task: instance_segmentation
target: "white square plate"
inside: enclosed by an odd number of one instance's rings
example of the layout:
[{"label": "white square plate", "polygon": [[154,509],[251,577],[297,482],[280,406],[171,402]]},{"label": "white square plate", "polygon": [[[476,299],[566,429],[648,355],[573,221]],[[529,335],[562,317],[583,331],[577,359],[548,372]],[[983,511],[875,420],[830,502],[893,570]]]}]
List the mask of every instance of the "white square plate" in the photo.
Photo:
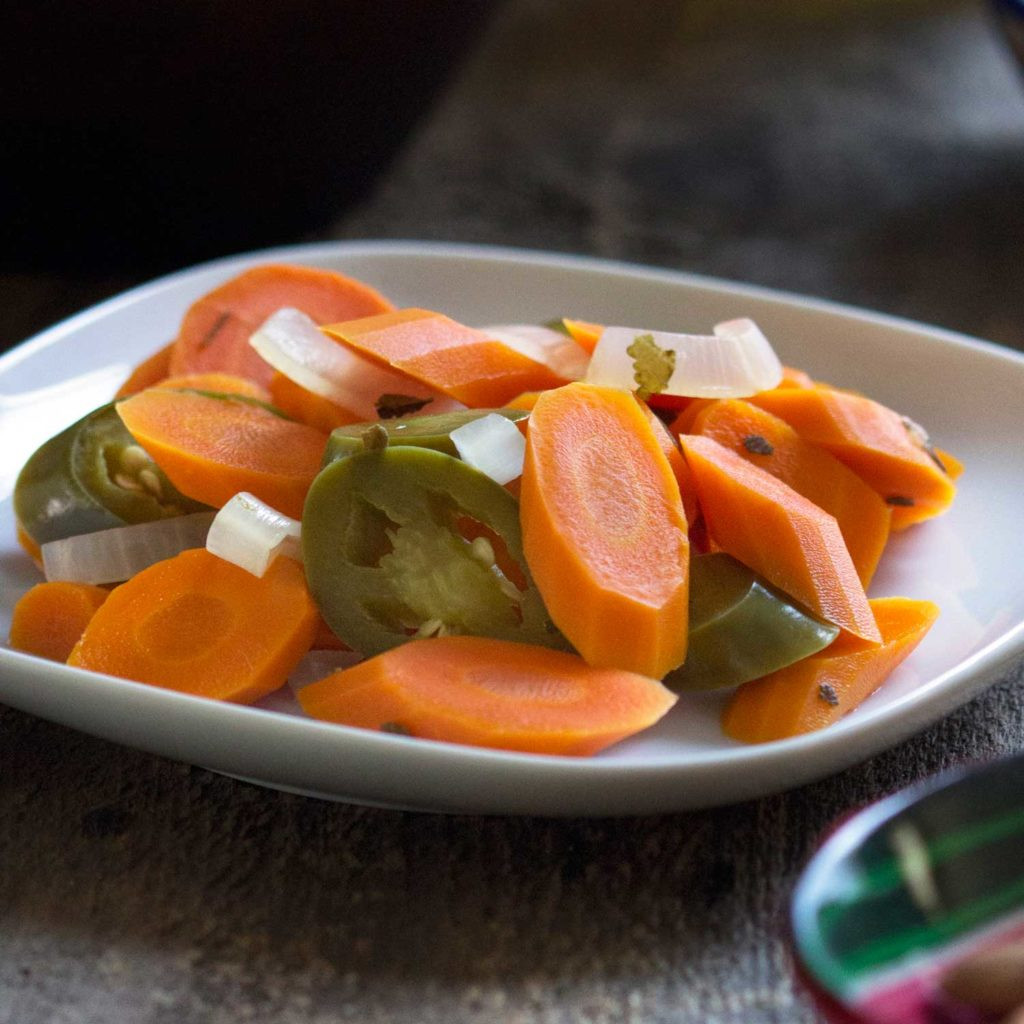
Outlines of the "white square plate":
[{"label": "white square plate", "polygon": [[784,361],[840,386],[859,389],[926,425],[936,443],[966,463],[956,503],[950,513],[893,538],[870,592],[931,598],[943,614],[919,649],[862,707],[828,730],[787,741],[748,748],[722,737],[718,724],[721,696],[686,696],[657,727],[589,760],[488,751],[334,726],[299,717],[286,699],[272,698],[257,708],[234,706],[104,677],[0,648],[0,701],[108,739],[267,785],[329,799],[438,811],[562,815],[642,814],[719,804],[782,790],[842,769],[901,740],[961,704],[1011,668],[1024,649],[1024,541],[1019,504],[1024,474],[1024,357],[996,346],[904,321],[789,295],[666,271],[575,257],[476,247],[411,243],[369,242],[316,245],[263,252],[207,264],[140,287],[53,327],[0,359],[0,635],[7,636],[13,604],[40,576],[16,544],[10,492],[20,467],[37,445],[109,397],[134,364],[171,339],[189,302],[247,266],[273,260],[322,265],[368,281],[399,305],[435,308],[467,323],[542,322],[561,315],[699,333],[719,321],[747,315],[758,321]]}]

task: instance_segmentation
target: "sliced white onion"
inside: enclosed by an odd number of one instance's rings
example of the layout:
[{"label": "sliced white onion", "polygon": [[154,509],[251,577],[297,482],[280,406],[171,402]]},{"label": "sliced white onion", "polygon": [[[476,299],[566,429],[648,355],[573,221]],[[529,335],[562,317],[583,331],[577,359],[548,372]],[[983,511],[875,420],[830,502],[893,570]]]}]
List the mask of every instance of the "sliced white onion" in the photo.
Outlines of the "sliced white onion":
[{"label": "sliced white onion", "polygon": [[675,351],[675,367],[667,383],[659,392],[668,395],[714,398],[730,398],[745,397],[777,386],[782,376],[782,365],[767,339],[754,322],[748,319],[738,319],[717,324],[712,335],[696,335],[622,327],[606,327],[597,343],[585,378],[588,383],[633,390],[637,388],[634,360],[627,350],[639,336],[649,335],[660,349]]},{"label": "sliced white onion", "polygon": [[206,539],[206,547],[209,552],[238,566],[261,578],[273,560],[281,554],[301,561],[301,523],[279,512],[247,492],[239,492],[230,499],[215,516]]},{"label": "sliced white onion", "polygon": [[49,581],[69,581],[96,584],[117,583],[128,579],[152,564],[173,557],[184,550],[203,546],[214,515],[211,511],[87,533],[46,543],[41,548],[44,572]]},{"label": "sliced white onion", "polygon": [[264,360],[285,376],[307,390],[339,405],[361,419],[369,421],[379,418],[375,402],[382,394],[400,395],[429,401],[423,412],[444,412],[466,408],[463,404],[406,375],[367,358],[340,342],[327,337],[307,314],[292,308],[282,308],[269,317],[250,337],[250,344]]},{"label": "sliced white onion", "polygon": [[525,440],[517,425],[504,416],[494,413],[490,413],[453,430],[449,436],[463,461],[503,485],[522,475],[525,452]]},{"label": "sliced white onion", "polygon": [[590,356],[578,343],[562,332],[538,325],[523,324],[487,326],[481,329],[486,334],[536,362],[546,365],[556,374],[566,380],[581,380],[586,372]]},{"label": "sliced white onion", "polygon": [[364,659],[358,652],[332,649],[310,650],[300,661],[287,680],[289,687],[295,692],[339,670],[351,667]]}]

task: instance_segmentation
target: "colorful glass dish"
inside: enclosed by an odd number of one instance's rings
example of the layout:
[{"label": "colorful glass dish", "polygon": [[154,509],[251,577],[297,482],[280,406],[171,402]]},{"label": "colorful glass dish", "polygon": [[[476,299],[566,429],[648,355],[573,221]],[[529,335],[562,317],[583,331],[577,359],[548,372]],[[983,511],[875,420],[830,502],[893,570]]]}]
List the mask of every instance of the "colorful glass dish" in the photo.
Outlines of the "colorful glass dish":
[{"label": "colorful glass dish", "polygon": [[800,971],[830,1020],[844,1024],[985,1024],[990,1019],[974,1008],[957,1003],[944,992],[940,979],[951,966],[980,951],[1024,938],[1024,755],[970,770],[961,770],[883,801],[850,819],[826,841],[798,882],[791,916]]}]

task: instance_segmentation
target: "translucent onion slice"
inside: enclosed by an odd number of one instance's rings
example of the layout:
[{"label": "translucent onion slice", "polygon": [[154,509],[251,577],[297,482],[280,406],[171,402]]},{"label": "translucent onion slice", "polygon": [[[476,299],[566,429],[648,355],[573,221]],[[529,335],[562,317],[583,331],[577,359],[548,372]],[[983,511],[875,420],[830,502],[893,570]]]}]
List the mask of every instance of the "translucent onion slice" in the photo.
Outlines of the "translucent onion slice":
[{"label": "translucent onion slice", "polygon": [[230,499],[215,516],[206,539],[206,547],[209,552],[246,570],[257,577],[262,577],[273,560],[281,554],[301,561],[301,523],[279,512],[247,492],[239,492]]},{"label": "translucent onion slice", "polygon": [[408,376],[365,357],[341,343],[328,338],[308,315],[292,308],[282,308],[270,316],[250,337],[250,345],[275,369],[308,391],[339,405],[361,419],[369,421],[378,418],[377,401],[382,395],[398,395],[428,401],[424,412],[444,412],[466,408],[463,404]]},{"label": "translucent onion slice", "polygon": [[675,352],[675,367],[658,393],[680,396],[711,398],[732,398],[745,397],[777,386],[782,376],[782,365],[767,339],[753,321],[743,318],[716,324],[713,335],[695,335],[621,327],[606,327],[597,344],[585,378],[589,383],[632,390],[637,389],[636,368],[633,356],[627,351],[640,336],[649,336],[660,350]]},{"label": "translucent onion slice", "polygon": [[480,329],[488,336],[501,341],[509,347],[523,355],[547,366],[557,375],[567,380],[581,380],[586,372],[590,356],[581,346],[565,333],[542,326],[513,324],[489,326]]},{"label": "translucent onion slice", "polygon": [[502,485],[506,484],[522,475],[525,452],[525,439],[514,422],[496,413],[490,413],[453,430],[450,437],[462,460]]},{"label": "translucent onion slice", "polygon": [[332,649],[310,650],[298,664],[288,678],[288,685],[294,692],[339,670],[350,667],[363,660],[363,656],[357,652]]},{"label": "translucent onion slice", "polygon": [[203,546],[214,515],[213,511],[196,513],[73,536],[42,545],[42,561],[47,580],[102,584],[123,582],[156,562],[173,557],[184,550]]}]

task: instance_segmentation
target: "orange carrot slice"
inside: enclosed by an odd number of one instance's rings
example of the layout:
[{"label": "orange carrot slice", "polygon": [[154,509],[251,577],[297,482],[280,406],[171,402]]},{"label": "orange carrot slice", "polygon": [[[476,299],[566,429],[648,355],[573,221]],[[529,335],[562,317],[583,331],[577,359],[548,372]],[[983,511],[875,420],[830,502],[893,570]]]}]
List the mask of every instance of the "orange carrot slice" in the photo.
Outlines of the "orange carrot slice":
[{"label": "orange carrot slice", "polygon": [[574,655],[549,649],[479,637],[455,636],[410,642],[302,688],[298,696],[303,709],[313,717],[341,724],[475,746],[557,755],[590,755],[655,723],[674,705],[676,697],[657,681],[622,670],[593,668]]},{"label": "orange carrot slice", "polygon": [[108,597],[109,591],[101,587],[81,583],[52,581],[38,584],[26,592],[18,601],[13,609],[10,631],[10,646],[15,649],[59,662],[65,662],[95,613]]},{"label": "orange carrot slice", "polygon": [[193,390],[204,391],[216,394],[225,394],[238,395],[269,403],[271,398],[270,391],[251,380],[231,374],[211,371],[210,372],[178,375],[162,378],[155,386],[166,389],[177,390]]},{"label": "orange carrot slice", "polygon": [[19,521],[16,525],[16,538],[19,545],[40,569],[42,568],[42,554],[40,545],[31,537],[23,527]]},{"label": "orange carrot slice", "polygon": [[717,545],[821,617],[867,640],[878,642],[880,638],[867,598],[835,518],[775,477],[707,437],[681,435],[680,441],[694,478],[700,506],[711,537]]},{"label": "orange carrot slice", "polygon": [[567,382],[546,366],[480,331],[463,325],[439,313],[411,308],[342,323],[329,324],[323,328],[328,335],[470,406],[477,407],[499,407],[526,391],[552,388]]},{"label": "orange carrot slice", "polygon": [[821,446],[859,475],[893,507],[892,528],[898,530],[939,514],[949,507],[955,494],[955,486],[945,467],[920,435],[920,429],[892,409],[861,395],[824,387],[775,389],[753,396],[750,401],[785,420],[805,439]]},{"label": "orange carrot slice", "polygon": [[640,402],[641,408],[645,413],[660,447],[667,460],[678,485],[687,523],[692,526],[699,516],[699,510],[696,492],[691,473],[678,445],[669,429],[645,402]]},{"label": "orange carrot slice", "polygon": [[678,484],[648,417],[629,392],[576,383],[542,394],[531,413],[520,501],[524,553],[553,621],[590,665],[623,669],[658,678],[684,661],[687,640],[689,561],[687,526]]},{"label": "orange carrot slice", "polygon": [[145,359],[134,368],[129,376],[116,392],[115,399],[123,398],[142,390],[159,382],[170,374],[171,357],[174,343],[170,342]]},{"label": "orange carrot slice", "polygon": [[568,319],[563,318],[562,322],[569,334],[577,344],[587,352],[592,354],[604,330],[604,326],[587,321]]},{"label": "orange carrot slice", "polygon": [[229,397],[213,397],[196,392],[167,390],[157,386],[117,403],[117,410],[127,429],[183,494],[218,508],[239,491],[247,491],[288,516],[300,519],[306,492],[319,469],[328,436],[314,428],[284,418],[258,404]]},{"label": "orange carrot slice", "polygon": [[270,402],[279,410],[299,421],[327,433],[336,428],[360,421],[360,417],[340,405],[309,391],[283,374],[275,372],[269,383]]},{"label": "orange carrot slice", "polygon": [[670,423],[668,428],[671,435],[675,437],[681,434],[687,434],[692,432],[693,424],[699,414],[705,409],[715,404],[719,399],[695,398],[688,401],[681,409]]},{"label": "orange carrot slice", "polygon": [[275,559],[261,578],[201,549],[192,549],[149,567],[115,589],[90,622],[68,660],[70,665],[196,695],[240,703],[251,703],[279,688],[311,645],[320,618],[307,590],[301,565],[286,556]]},{"label": "orange carrot slice", "polygon": [[788,388],[792,387],[807,388],[815,386],[815,381],[809,374],[802,370],[792,367],[783,365],[783,375],[777,387],[780,388]]},{"label": "orange carrot slice", "polygon": [[828,647],[820,652],[769,675],[739,687],[724,711],[722,725],[727,735],[744,742],[753,743],[782,739],[823,728],[837,720],[862,703],[918,645],[937,618],[940,609],[929,601],[894,597],[874,599],[870,603],[882,636],[881,645],[868,644],[844,632]]},{"label": "orange carrot slice", "polygon": [[962,474],[965,467],[963,463],[950,453],[940,448],[936,447],[932,450],[942,464],[946,472],[953,481],[957,480]]},{"label": "orange carrot slice", "polygon": [[860,477],[823,449],[805,440],[783,420],[748,402],[737,400],[718,401],[700,412],[692,426],[692,433],[711,438],[733,451],[748,462],[767,471],[835,517],[862,583],[866,588],[875,570],[889,536],[891,509]]},{"label": "orange carrot slice", "polygon": [[537,391],[527,391],[506,402],[504,408],[518,409],[529,412],[532,411],[541,392]]},{"label": "orange carrot slice", "polygon": [[284,264],[267,264],[244,271],[199,299],[186,313],[172,351],[169,372],[175,374],[220,370],[249,378],[266,386],[274,371],[248,344],[249,337],[271,314],[283,307],[298,308],[320,324],[381,313],[393,308],[390,302],[370,286],[341,274],[312,267]]}]

